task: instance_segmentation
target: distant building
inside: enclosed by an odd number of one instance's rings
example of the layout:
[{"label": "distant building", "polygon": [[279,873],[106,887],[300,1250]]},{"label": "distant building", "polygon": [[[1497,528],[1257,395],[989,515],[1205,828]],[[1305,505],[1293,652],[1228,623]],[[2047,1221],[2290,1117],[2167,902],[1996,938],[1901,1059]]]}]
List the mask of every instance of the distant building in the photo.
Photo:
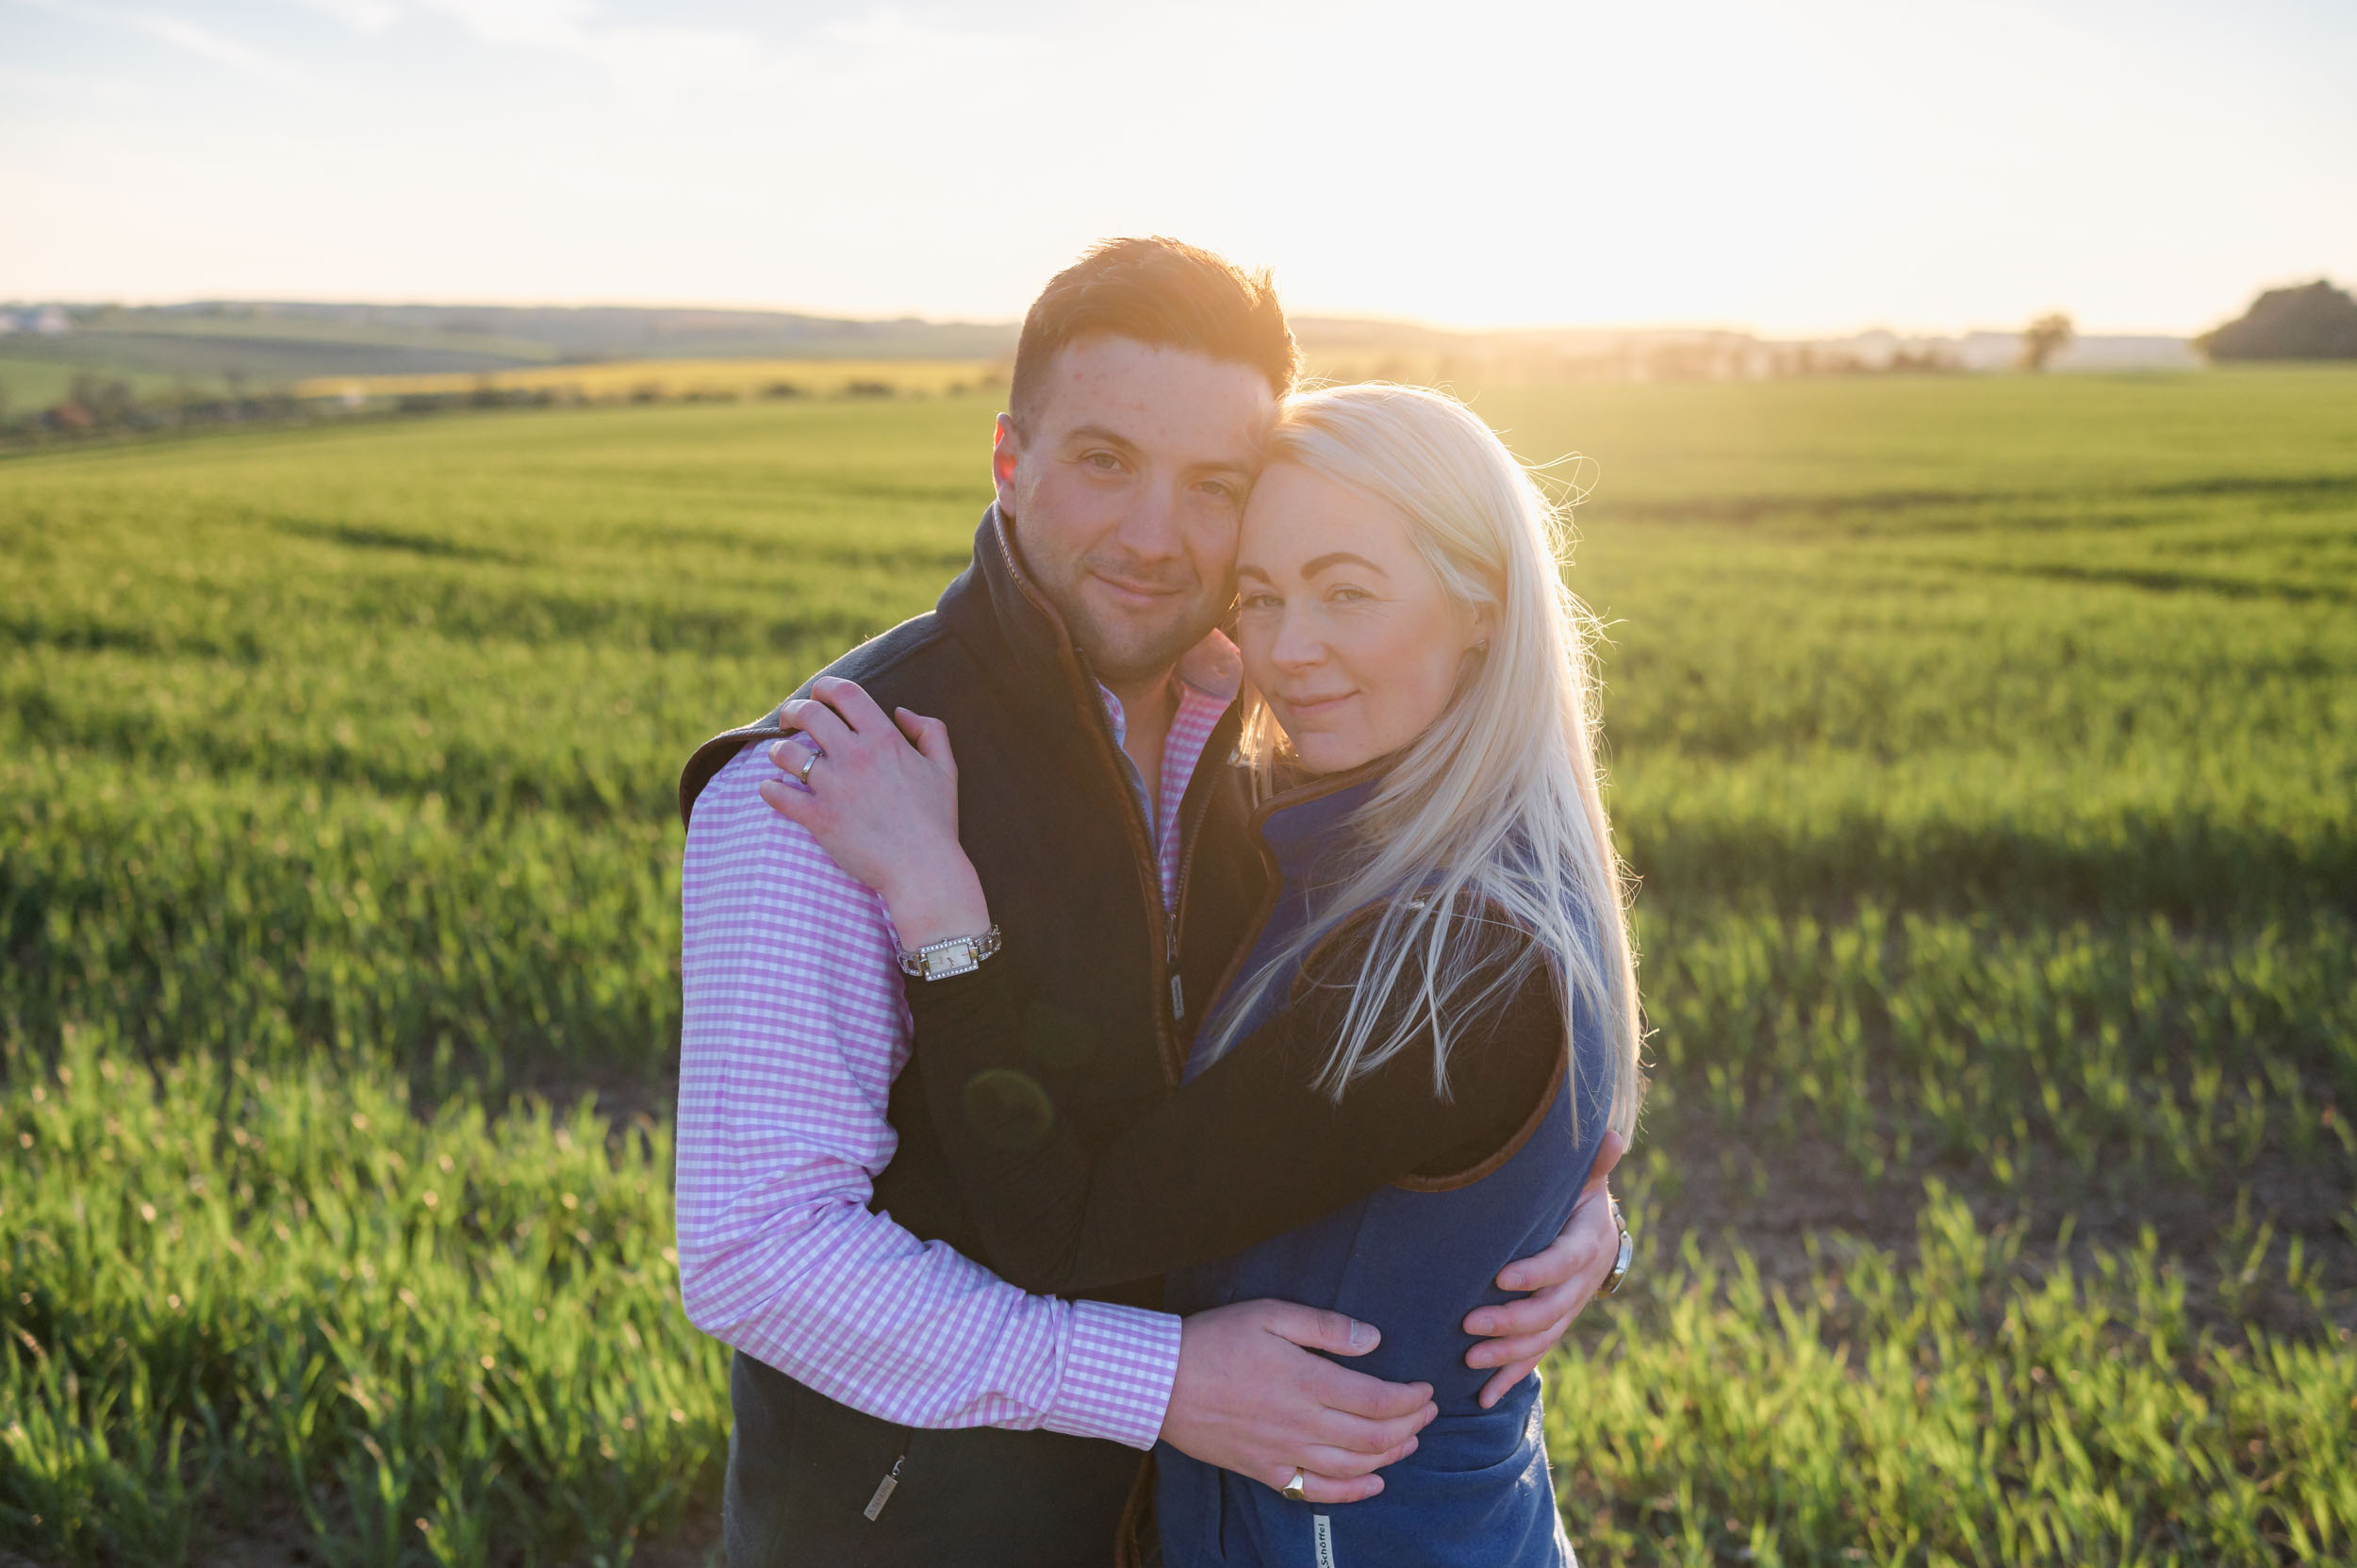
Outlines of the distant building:
[{"label": "distant building", "polygon": [[61,306],[50,305],[30,306],[0,307],[0,334],[24,333],[57,335],[71,332],[72,320]]}]

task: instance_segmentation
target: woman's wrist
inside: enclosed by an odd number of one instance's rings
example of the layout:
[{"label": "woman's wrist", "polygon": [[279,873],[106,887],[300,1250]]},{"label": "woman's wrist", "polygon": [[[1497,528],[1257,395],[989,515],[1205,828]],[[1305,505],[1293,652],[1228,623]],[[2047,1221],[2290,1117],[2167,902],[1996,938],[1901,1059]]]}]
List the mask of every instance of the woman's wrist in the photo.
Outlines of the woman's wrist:
[{"label": "woman's wrist", "polygon": [[901,949],[913,951],[936,941],[982,933],[991,924],[987,901],[976,873],[961,855],[957,864],[881,890]]}]

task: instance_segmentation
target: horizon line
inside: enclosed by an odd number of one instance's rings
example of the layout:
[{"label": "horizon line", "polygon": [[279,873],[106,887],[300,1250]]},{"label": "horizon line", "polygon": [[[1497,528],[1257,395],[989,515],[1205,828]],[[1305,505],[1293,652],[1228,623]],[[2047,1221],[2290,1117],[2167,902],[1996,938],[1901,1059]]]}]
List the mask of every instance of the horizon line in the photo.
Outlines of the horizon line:
[{"label": "horizon line", "polygon": [[[127,309],[287,305],[439,309],[696,311],[769,315],[864,326],[911,323],[931,327],[1018,328],[1021,315],[999,318],[909,312],[858,315],[808,306],[731,301],[593,297],[574,299],[278,294],[136,296],[98,299],[51,295],[23,295],[0,301],[0,308]],[[1396,327],[1470,338],[1586,333],[1624,335],[1722,334],[1770,342],[1801,342],[1884,334],[1904,339],[1963,338],[1976,334],[2019,335],[2026,325],[1900,326],[1878,321],[1848,327],[1773,330],[1719,320],[1468,324],[1404,314],[1311,307],[1287,309],[1289,321]],[[2204,330],[2108,325],[2078,325],[2078,337],[2191,339]],[[2268,289],[2301,285],[2268,284],[2254,291],[2252,299]]]}]

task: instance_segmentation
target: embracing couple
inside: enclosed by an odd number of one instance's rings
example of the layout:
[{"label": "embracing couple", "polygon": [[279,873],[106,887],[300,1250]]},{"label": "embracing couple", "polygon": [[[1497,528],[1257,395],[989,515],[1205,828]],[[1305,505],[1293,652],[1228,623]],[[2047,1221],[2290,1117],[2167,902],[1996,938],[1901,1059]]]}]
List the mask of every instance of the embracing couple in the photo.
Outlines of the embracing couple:
[{"label": "embracing couple", "polygon": [[1155,239],[1105,243],[1051,281],[1026,318],[992,460],[997,496],[937,608],[849,652],[766,719],[708,741],[684,774],[685,1010],[678,1123],[678,1246],[686,1312],[735,1352],[724,1530],[734,1568],[816,1564],[1568,1564],[1551,1488],[1535,1363],[1628,1256],[1604,1181],[1636,1114],[1639,1027],[1620,874],[1598,789],[1589,630],[1563,583],[1559,520],[1529,476],[1474,413],[1439,393],[1374,385],[1296,393],[1296,349],[1270,284],[1196,248]]}]

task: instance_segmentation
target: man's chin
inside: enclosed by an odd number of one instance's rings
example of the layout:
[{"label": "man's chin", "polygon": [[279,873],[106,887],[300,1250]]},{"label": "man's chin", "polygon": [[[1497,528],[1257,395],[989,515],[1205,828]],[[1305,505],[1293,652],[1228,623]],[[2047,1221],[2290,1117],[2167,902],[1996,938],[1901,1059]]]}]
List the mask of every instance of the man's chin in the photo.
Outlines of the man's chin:
[{"label": "man's chin", "polygon": [[1091,606],[1089,612],[1066,619],[1076,644],[1086,652],[1099,678],[1113,684],[1148,678],[1166,671],[1216,627],[1216,615],[1206,613],[1183,617],[1162,616],[1146,622],[1132,617],[1100,615]]}]

